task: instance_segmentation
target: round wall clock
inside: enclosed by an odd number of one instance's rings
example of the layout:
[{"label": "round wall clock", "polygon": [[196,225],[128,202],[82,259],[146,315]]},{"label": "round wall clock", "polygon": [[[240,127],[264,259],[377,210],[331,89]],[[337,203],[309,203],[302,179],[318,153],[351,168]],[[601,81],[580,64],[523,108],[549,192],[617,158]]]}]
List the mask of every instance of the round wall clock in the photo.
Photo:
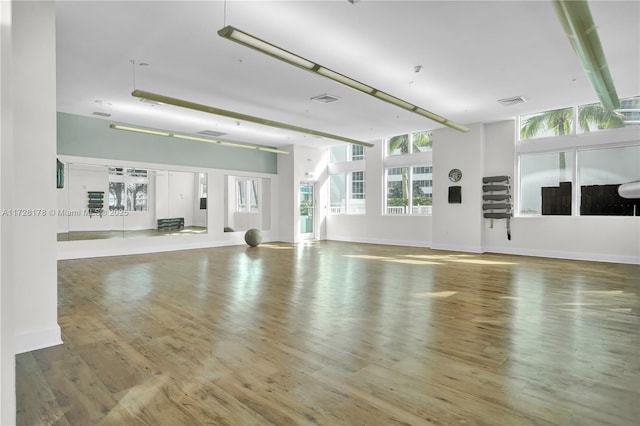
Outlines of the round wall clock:
[{"label": "round wall clock", "polygon": [[453,168],[455,169],[451,169],[448,176],[451,182],[456,182],[460,181],[462,177],[462,173],[460,169],[459,169]]}]

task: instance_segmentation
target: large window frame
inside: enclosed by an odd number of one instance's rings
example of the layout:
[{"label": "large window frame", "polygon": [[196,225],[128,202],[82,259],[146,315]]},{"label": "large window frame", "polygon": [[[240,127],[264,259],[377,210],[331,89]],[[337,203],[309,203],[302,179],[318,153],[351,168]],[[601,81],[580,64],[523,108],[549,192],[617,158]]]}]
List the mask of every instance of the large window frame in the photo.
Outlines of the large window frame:
[{"label": "large window frame", "polygon": [[612,112],[605,110],[600,103],[592,103],[573,106],[518,116],[518,131],[517,140],[521,141],[551,137],[581,134],[630,127],[640,126],[640,96],[620,99],[620,108]]},{"label": "large window frame", "polygon": [[[330,206],[329,214],[340,214],[361,215],[366,213],[366,173],[363,169],[346,172],[339,172],[330,174],[329,194]],[[338,195],[339,199],[334,198]],[[339,184],[338,188],[334,187]]]},{"label": "large window frame", "polygon": [[432,151],[432,144],[433,140],[432,131],[427,130],[392,136],[385,141],[385,157],[409,155]]},{"label": "large window frame", "polygon": [[329,214],[336,215],[362,215],[366,213],[366,176],[365,165],[366,151],[363,146],[355,145],[339,145],[329,149],[330,162],[329,165]]},{"label": "large window frame", "polygon": [[[586,215],[581,213],[582,203],[581,161],[581,157],[588,151],[640,147],[640,129],[636,124],[626,127],[576,132],[578,126],[578,111],[581,106],[575,106],[573,110],[573,123],[570,134],[526,139],[520,139],[521,122],[518,116],[515,154],[516,158],[516,180],[515,215],[521,217],[544,217],[562,215],[568,215],[573,217]],[[563,208],[559,210],[547,209],[547,213],[543,213],[542,204],[539,211],[523,211],[523,209],[530,209],[522,197],[529,197],[527,191],[537,190],[544,191],[543,187],[537,188],[534,184],[528,189],[526,181],[531,175],[523,175],[523,161],[527,160],[533,156],[556,155],[560,158],[562,152],[564,156],[564,162],[567,166],[564,182],[571,182],[570,195],[570,213]],[[554,187],[544,187],[549,191],[554,191]],[[636,178],[640,179],[640,170],[631,172],[639,173]],[[563,193],[562,188],[558,184],[558,190]]]},{"label": "large window frame", "polygon": [[[432,190],[433,186],[432,159],[432,133],[428,130],[410,133],[389,138],[385,141],[384,173],[382,177],[384,192],[382,214],[386,216],[411,215],[427,216],[432,214]],[[401,182],[400,189],[403,193],[398,197],[398,188],[396,182]],[[400,180],[395,177],[400,176]]]},{"label": "large window frame", "polygon": [[329,148],[329,164],[340,164],[345,162],[360,161],[364,161],[366,158],[366,152],[365,147],[361,145],[351,144],[341,144]]}]

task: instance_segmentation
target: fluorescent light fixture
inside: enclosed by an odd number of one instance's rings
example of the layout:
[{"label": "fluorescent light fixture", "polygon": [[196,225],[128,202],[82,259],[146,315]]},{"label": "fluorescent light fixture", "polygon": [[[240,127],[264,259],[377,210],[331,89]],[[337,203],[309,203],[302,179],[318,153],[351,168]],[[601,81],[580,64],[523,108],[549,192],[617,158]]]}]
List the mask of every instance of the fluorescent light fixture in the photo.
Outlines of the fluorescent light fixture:
[{"label": "fluorescent light fixture", "polygon": [[200,137],[164,131],[126,125],[120,125],[112,123],[108,126],[112,129],[121,130],[160,136],[172,137],[185,140],[211,143],[229,147],[250,149],[269,152],[279,154],[289,154],[289,152],[272,148],[261,146],[244,144],[222,141]]},{"label": "fluorescent light fixture", "polygon": [[228,26],[220,31],[225,31],[225,34],[219,34],[225,37],[231,39],[239,43],[289,63],[306,69],[310,69],[316,64],[260,39],[256,38],[232,27]]},{"label": "fluorescent light fixture", "polygon": [[130,131],[148,134],[160,136],[170,136],[172,135],[168,132],[155,130],[135,127],[127,126],[122,125],[110,124],[110,128],[114,129]]},{"label": "fluorescent light fixture", "polygon": [[463,132],[468,132],[469,130],[469,128],[465,126],[459,124],[448,120],[446,120],[442,123],[445,125],[449,127],[457,130]]},{"label": "fluorescent light fixture", "polygon": [[552,0],[552,4],[559,20],[581,64],[586,75],[604,108],[610,111],[619,108],[620,104],[597,31],[596,26],[592,18],[587,1],[583,0]]},{"label": "fluorescent light fixture", "polygon": [[368,94],[372,94],[376,89],[345,76],[341,74],[331,70],[323,67],[319,67],[315,72],[325,77],[357,90],[361,91]]},{"label": "fluorescent light fixture", "polygon": [[418,108],[416,112],[435,121],[441,123],[445,123],[443,122],[447,121],[444,117],[423,109],[422,108]]},{"label": "fluorescent light fixture", "polygon": [[133,90],[132,96],[156,101],[162,103],[203,112],[258,124],[322,137],[367,147],[373,147],[373,144],[353,139],[288,124],[248,115],[192,102],[163,95],[139,90]]},{"label": "fluorescent light fixture", "polygon": [[469,128],[439,116],[410,103],[383,92],[307,59],[246,33],[231,26],[226,26],[217,32],[222,37],[259,51],[263,53],[290,64],[325,77],[359,91],[430,119],[434,116],[442,118],[436,121],[447,126],[463,132],[468,132]]},{"label": "fluorescent light fixture", "polygon": [[412,111],[418,108],[414,105],[381,91],[377,91],[372,94],[376,97],[387,102],[395,105],[404,109]]}]

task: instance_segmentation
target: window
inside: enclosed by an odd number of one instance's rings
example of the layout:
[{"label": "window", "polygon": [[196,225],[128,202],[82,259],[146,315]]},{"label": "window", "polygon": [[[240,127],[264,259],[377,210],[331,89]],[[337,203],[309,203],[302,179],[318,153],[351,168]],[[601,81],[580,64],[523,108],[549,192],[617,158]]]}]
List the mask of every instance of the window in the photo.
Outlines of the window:
[{"label": "window", "polygon": [[259,179],[245,178],[247,179],[239,179],[235,182],[237,187],[236,198],[237,203],[236,206],[236,212],[249,212],[254,213],[259,212]]},{"label": "window", "polygon": [[520,140],[534,139],[555,136],[561,136],[579,133],[584,133],[608,129],[612,129],[640,125],[640,96],[621,100],[619,109],[612,112],[606,110],[598,103],[577,106],[525,115],[519,117]]},{"label": "window", "polygon": [[421,132],[413,133],[412,138],[412,144],[413,148],[412,152],[416,153],[417,152],[423,152],[432,150],[432,135],[431,131],[423,131]]},{"label": "window", "polygon": [[364,146],[360,145],[351,145],[351,156],[350,161],[354,161],[363,160],[365,159],[365,155]]},{"label": "window", "polygon": [[618,191],[619,185],[640,180],[640,145],[598,149],[580,150],[577,154],[580,205],[580,215],[604,215],[627,216],[640,216],[640,202],[636,200],[625,199],[619,196]]},{"label": "window", "polygon": [[365,147],[360,145],[352,144],[347,145],[343,144],[330,148],[330,154],[329,177],[329,184],[330,214],[365,214],[365,209],[366,187],[364,166],[365,156]]},{"label": "window", "polygon": [[621,100],[620,105],[620,109],[616,110],[624,116],[624,122],[625,126],[636,126],[640,125],[640,96],[638,97],[629,98]]},{"label": "window", "polygon": [[329,151],[329,161],[331,164],[344,162],[346,159],[347,145],[336,145],[338,146],[331,147]]},{"label": "window", "polygon": [[391,156],[416,153],[421,152],[431,151],[432,147],[432,131],[422,131],[415,133],[395,136],[389,139],[387,143],[387,155]]},{"label": "window", "polygon": [[[620,184],[640,180],[640,143],[636,131],[630,127],[640,125],[640,97],[621,100],[621,108],[609,113],[598,104],[589,104],[520,117],[520,140],[517,145],[518,161],[518,212],[522,215],[637,215],[640,204],[620,197],[616,191]],[[544,136],[548,136],[544,141],[530,140]]]},{"label": "window", "polygon": [[408,180],[408,167],[396,167],[387,170],[387,214],[404,214],[408,213],[408,202],[409,198],[408,191]]},{"label": "window", "polygon": [[335,214],[339,214],[346,213],[346,173],[330,174],[330,213]]},{"label": "window", "polygon": [[348,207],[348,212],[351,214],[365,214],[365,171],[355,171],[350,174],[351,187],[350,200]]},{"label": "window", "polygon": [[355,171],[348,173],[338,173],[330,175],[330,212],[333,214],[365,214],[365,200],[366,196],[365,175],[365,171]]},{"label": "window", "polygon": [[129,169],[109,167],[109,210],[138,211],[148,211],[148,186],[149,180],[147,170],[135,169]]},{"label": "window", "polygon": [[520,140],[533,139],[551,136],[559,136],[571,134],[573,126],[573,108],[565,108],[533,114],[520,116]]},{"label": "window", "polygon": [[551,215],[571,215],[572,197],[572,182],[574,159],[573,152],[564,151],[520,156],[520,214]]},{"label": "window", "polygon": [[419,166],[415,167],[393,167],[387,169],[386,186],[386,213],[392,215],[405,214],[424,215],[431,214],[432,210],[432,171],[431,166]]},{"label": "window", "polygon": [[360,145],[351,144],[349,145],[338,145],[330,148],[329,153],[329,162],[332,164],[340,163],[348,161],[358,161],[365,160],[365,147]]},{"label": "window", "polygon": [[432,213],[432,146],[433,140],[431,131],[421,131],[402,135],[395,136],[387,140],[387,155],[384,160],[385,172],[385,193],[386,191],[384,213],[390,215],[427,215]]},{"label": "window", "polygon": [[387,155],[394,155],[409,154],[409,135],[399,135],[393,137],[388,140],[387,149]]}]

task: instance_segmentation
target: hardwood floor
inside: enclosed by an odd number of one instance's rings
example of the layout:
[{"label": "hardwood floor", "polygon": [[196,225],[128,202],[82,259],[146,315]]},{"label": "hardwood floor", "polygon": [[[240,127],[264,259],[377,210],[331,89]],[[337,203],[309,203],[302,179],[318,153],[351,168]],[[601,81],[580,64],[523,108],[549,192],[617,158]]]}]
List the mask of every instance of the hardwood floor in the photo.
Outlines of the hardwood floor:
[{"label": "hardwood floor", "polygon": [[322,241],[302,244],[263,244],[256,248],[238,246],[143,255],[59,261],[59,320],[65,345],[17,355],[17,418],[20,425],[386,425],[637,425],[640,420],[640,367],[639,266],[487,254],[477,255],[416,248]]}]

